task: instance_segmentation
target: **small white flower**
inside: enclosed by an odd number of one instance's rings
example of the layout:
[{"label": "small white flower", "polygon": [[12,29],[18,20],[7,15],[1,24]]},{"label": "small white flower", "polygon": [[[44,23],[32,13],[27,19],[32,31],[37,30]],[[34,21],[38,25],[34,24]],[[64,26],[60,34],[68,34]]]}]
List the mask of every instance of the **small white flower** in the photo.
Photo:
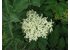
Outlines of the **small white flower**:
[{"label": "small white flower", "polygon": [[37,12],[33,10],[29,10],[31,11],[28,11],[26,15],[28,17],[25,19],[23,19],[22,25],[22,29],[24,32],[25,34],[26,32],[25,38],[28,38],[30,43],[32,40],[37,41],[37,40],[39,37],[46,38],[48,34],[48,32],[54,31],[53,30],[52,25],[53,27],[52,23],[53,24],[52,20],[49,22],[48,22],[46,17],[43,18],[43,14],[42,13],[40,17],[38,13],[37,15]]}]

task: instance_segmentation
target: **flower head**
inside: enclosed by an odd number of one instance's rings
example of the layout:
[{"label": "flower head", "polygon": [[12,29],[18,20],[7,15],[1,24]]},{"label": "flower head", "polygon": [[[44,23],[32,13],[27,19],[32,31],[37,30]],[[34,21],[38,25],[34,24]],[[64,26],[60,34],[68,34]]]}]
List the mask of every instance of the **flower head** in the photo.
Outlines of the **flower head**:
[{"label": "flower head", "polygon": [[22,25],[22,29],[26,35],[25,34],[25,38],[28,38],[29,40],[29,42],[33,40],[36,41],[37,41],[37,40],[39,37],[46,38],[48,34],[48,32],[54,31],[53,30],[52,25],[53,27],[52,23],[53,25],[52,18],[51,21],[47,21],[47,18],[42,16],[44,15],[43,14],[39,15],[38,13],[37,15],[37,12],[33,10],[29,10],[26,15],[28,17],[25,19],[23,19]]}]

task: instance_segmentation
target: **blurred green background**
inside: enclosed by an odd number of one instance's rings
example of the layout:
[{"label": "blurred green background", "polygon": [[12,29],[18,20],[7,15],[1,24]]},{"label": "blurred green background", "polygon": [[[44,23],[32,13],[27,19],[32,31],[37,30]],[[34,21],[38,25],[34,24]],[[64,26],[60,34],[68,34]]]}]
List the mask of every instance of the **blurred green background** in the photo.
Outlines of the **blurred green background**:
[{"label": "blurred green background", "polygon": [[[3,41],[2,45],[2,49],[5,50],[68,50],[68,0],[2,0],[2,21],[3,19],[2,24],[2,29],[3,27],[2,32],[2,43]],[[42,14],[40,13],[44,14],[44,18],[45,16],[48,17],[48,20],[52,19],[54,21],[53,32],[50,33],[46,39],[40,38],[39,37],[38,41],[34,42],[36,41],[33,41],[29,43],[28,41],[29,40],[24,38],[25,34],[23,33],[22,32],[21,25],[22,19],[26,18],[26,13],[29,9],[30,10],[32,9],[36,11],[37,11],[38,14]]]}]

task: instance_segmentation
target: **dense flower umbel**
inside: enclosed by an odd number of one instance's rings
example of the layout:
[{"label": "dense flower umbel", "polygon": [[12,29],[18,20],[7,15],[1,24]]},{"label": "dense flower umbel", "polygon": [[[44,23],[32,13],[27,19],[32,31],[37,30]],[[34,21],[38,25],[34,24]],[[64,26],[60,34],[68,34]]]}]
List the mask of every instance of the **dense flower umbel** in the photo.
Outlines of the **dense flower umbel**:
[{"label": "dense flower umbel", "polygon": [[54,31],[53,30],[52,25],[53,27],[52,23],[53,24],[52,20],[49,22],[48,22],[46,17],[43,18],[43,14],[39,15],[38,13],[37,15],[37,12],[33,10],[29,10],[31,11],[28,11],[26,15],[28,17],[25,19],[23,19],[22,25],[22,29],[26,35],[25,34],[25,38],[28,38],[29,40],[29,42],[33,40],[36,41],[37,41],[38,37],[46,38],[48,34],[48,32]]}]

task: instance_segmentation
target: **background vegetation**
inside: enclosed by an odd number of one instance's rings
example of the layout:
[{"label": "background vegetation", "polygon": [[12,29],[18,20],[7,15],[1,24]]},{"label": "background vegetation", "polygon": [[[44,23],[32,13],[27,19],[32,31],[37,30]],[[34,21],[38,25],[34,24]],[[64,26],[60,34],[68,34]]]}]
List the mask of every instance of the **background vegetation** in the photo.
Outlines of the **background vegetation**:
[{"label": "background vegetation", "polygon": [[[2,24],[3,28],[2,26],[3,29],[2,30],[2,34],[3,38],[2,36],[3,45],[2,43],[3,50],[68,50],[68,16],[67,18],[68,10],[68,1],[66,0],[2,0],[3,4],[2,2],[2,14],[3,18],[2,16],[3,21],[1,22],[3,22]],[[40,14],[43,13],[45,17],[46,16],[47,16],[49,21],[49,19],[53,19],[54,23],[54,25],[53,29],[54,29],[52,33],[50,33],[46,39],[40,38],[39,39],[37,42],[33,41],[29,43],[27,38],[26,40],[24,37],[25,34],[22,33],[21,24],[20,22],[22,22],[22,19],[25,18],[26,18],[26,12],[29,10],[32,9],[36,11]]]}]

